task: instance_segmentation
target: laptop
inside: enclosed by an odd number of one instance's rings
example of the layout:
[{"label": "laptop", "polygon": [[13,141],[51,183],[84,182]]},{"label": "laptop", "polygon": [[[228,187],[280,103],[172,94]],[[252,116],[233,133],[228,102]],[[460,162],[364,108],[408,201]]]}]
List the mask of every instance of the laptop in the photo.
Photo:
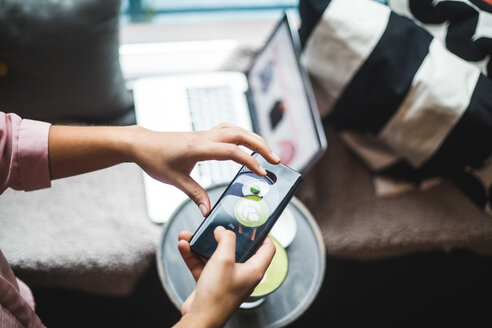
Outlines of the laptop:
[{"label": "laptop", "polygon": [[[141,78],[134,81],[133,89],[137,124],[155,131],[182,131],[207,130],[223,122],[227,122],[258,133],[281,159],[283,163],[304,174],[321,157],[327,146],[326,139],[308,76],[300,61],[300,43],[294,14],[286,11],[263,47],[255,56],[247,72],[208,72],[196,74],[183,74]],[[165,223],[179,206],[187,197],[182,191],[173,186],[162,183],[143,173],[143,179],[148,216],[154,223]],[[233,161],[204,161],[197,164],[190,175],[204,188],[219,184],[230,182],[241,166]]]}]

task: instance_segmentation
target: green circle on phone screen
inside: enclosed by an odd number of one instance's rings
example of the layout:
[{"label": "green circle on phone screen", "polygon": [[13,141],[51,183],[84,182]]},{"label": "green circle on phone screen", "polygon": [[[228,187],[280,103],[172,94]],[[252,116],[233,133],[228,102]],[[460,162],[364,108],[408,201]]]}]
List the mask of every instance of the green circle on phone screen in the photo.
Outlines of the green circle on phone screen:
[{"label": "green circle on phone screen", "polygon": [[235,205],[234,210],[234,215],[237,220],[243,225],[247,227],[257,227],[264,224],[267,220],[270,213],[269,208],[265,200],[260,197],[256,195],[247,195],[238,200]]}]

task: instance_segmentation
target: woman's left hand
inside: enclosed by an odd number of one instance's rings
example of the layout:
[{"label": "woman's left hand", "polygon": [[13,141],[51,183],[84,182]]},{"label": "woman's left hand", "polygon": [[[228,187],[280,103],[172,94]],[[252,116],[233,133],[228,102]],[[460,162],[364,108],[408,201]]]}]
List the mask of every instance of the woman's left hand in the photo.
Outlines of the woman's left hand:
[{"label": "woman's left hand", "polygon": [[136,163],[151,176],[159,181],[173,185],[185,192],[200,208],[204,217],[210,210],[210,201],[206,191],[189,175],[198,161],[213,160],[231,160],[246,166],[253,172],[261,176],[266,176],[266,172],[253,157],[238,146],[243,146],[261,155],[268,161],[274,164],[279,163],[279,159],[270,149],[263,138],[253,132],[228,124],[221,124],[209,130],[194,132],[155,132],[141,128],[136,137],[134,151],[134,158]]}]

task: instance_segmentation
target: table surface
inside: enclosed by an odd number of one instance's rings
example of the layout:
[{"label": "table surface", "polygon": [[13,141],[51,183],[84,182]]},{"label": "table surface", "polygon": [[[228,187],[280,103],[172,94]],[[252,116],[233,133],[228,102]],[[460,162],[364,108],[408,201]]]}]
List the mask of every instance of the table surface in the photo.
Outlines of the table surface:
[{"label": "table surface", "polygon": [[[314,300],[322,284],[325,271],[325,247],[320,230],[312,216],[295,196],[287,207],[292,212],[296,220],[297,230],[295,238],[286,249],[289,259],[289,270],[285,281],[276,291],[266,297],[265,301],[258,307],[251,309],[239,309],[228,322],[226,327],[282,327],[292,322],[304,313]],[[169,297],[178,309],[195,287],[196,283],[177,250],[177,236],[180,231],[185,230],[194,232],[202,220],[202,216],[194,203],[188,200],[179,207],[163,229],[157,253],[159,275],[164,288]],[[216,202],[226,186],[220,185],[207,189],[212,202]]]}]

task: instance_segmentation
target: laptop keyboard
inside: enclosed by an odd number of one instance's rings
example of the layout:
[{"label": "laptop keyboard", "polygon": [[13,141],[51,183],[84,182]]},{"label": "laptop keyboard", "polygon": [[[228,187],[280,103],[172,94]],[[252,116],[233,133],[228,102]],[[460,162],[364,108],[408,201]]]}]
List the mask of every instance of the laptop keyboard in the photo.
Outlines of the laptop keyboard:
[{"label": "laptop keyboard", "polygon": [[187,97],[190,110],[193,127],[194,131],[203,130],[207,130],[223,122],[227,122],[233,124],[237,123],[236,122],[231,90],[229,86],[224,86],[204,87],[187,89]]},{"label": "laptop keyboard", "polygon": [[[222,86],[217,86],[193,88],[187,88],[186,93],[191,115],[192,126],[194,131],[208,130],[224,122],[230,123],[235,125],[237,124],[231,87],[224,85]],[[207,185],[228,182],[232,179],[239,169],[240,166],[231,161],[216,161],[198,162],[198,168],[200,176],[199,181],[202,185]]]}]

